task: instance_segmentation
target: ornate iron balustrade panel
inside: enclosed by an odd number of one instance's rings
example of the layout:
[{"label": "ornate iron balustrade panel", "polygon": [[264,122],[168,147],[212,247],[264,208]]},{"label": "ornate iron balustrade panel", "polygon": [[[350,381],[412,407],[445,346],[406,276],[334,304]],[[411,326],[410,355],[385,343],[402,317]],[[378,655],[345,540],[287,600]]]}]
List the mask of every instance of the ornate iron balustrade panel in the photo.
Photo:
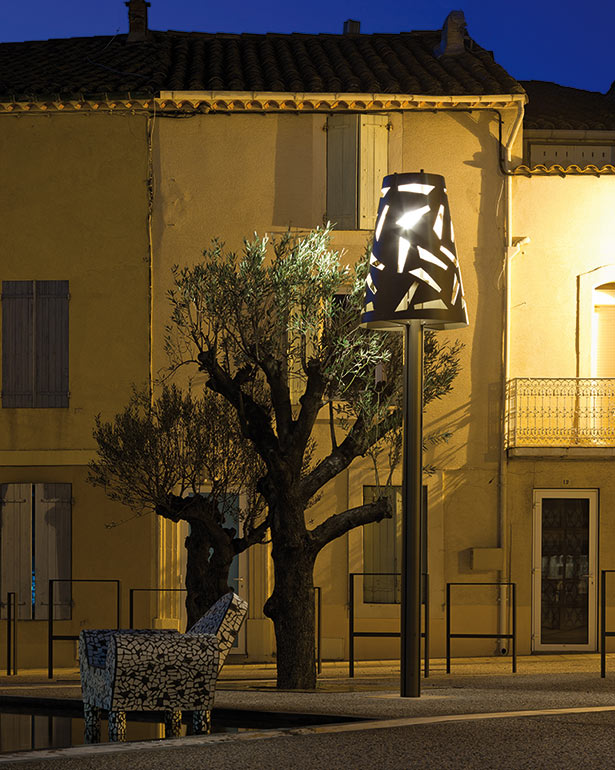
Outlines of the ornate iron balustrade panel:
[{"label": "ornate iron balustrade panel", "polygon": [[506,437],[508,448],[533,447],[615,447],[615,378],[514,378],[507,383]]}]

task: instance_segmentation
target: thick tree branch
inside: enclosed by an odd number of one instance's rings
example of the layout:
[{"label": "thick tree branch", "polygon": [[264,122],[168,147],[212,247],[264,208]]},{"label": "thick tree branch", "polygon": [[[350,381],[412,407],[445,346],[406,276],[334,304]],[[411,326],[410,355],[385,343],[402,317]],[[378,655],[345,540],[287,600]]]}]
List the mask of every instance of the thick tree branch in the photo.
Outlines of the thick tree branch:
[{"label": "thick tree branch", "polygon": [[379,422],[367,429],[363,417],[358,417],[343,441],[318,463],[314,469],[302,480],[301,487],[302,494],[309,500],[323,486],[351,464],[354,459],[365,454],[367,450],[381,439],[387,432],[400,424],[401,414],[395,409],[385,415]]},{"label": "thick tree branch", "polygon": [[322,372],[319,361],[311,360],[306,365],[307,381],[304,394],[299,399],[301,406],[300,411],[295,424],[294,439],[292,450],[295,462],[301,462],[319,412],[323,405],[323,396],[326,385]]},{"label": "thick tree branch", "polygon": [[292,408],[287,374],[283,370],[284,364],[269,354],[255,359],[265,374],[270,389],[272,406],[275,415],[277,432],[282,448],[287,446],[291,436],[293,427]]},{"label": "thick tree branch", "polygon": [[353,508],[332,516],[309,532],[311,543],[315,553],[322,549],[325,545],[356,527],[373,522],[378,522],[385,518],[391,518],[392,512],[387,497],[381,497],[376,501]]},{"label": "thick tree branch", "polygon": [[209,350],[198,354],[201,369],[209,375],[208,387],[226,398],[236,410],[242,434],[253,442],[256,450],[267,464],[273,455],[279,451],[279,442],[271,423],[270,417],[266,410],[241,389],[241,371],[232,377],[219,365],[213,351]]}]

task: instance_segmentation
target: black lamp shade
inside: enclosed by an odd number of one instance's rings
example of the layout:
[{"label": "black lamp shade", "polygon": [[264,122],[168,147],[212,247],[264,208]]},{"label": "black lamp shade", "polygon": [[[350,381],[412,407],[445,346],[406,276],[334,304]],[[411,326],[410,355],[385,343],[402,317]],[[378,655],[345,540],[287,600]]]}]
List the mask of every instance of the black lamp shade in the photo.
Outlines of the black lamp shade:
[{"label": "black lamp shade", "polygon": [[417,319],[432,329],[454,329],[466,326],[468,321],[444,177],[440,175],[421,173],[388,174],[384,179],[377,218],[361,324],[370,329],[393,330],[400,325]]}]

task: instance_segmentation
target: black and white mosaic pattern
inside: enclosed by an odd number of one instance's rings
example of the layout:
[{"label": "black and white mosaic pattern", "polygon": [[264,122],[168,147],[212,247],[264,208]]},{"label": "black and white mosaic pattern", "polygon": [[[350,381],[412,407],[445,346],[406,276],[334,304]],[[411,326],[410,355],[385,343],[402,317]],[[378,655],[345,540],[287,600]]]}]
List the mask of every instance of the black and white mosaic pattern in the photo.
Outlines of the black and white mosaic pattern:
[{"label": "black and white mosaic pattern", "polygon": [[[81,632],[79,643],[80,670],[86,727],[86,743],[99,740],[99,709],[109,711],[109,740],[125,740],[125,710],[174,712],[173,724],[178,724],[182,710],[195,711],[194,726],[208,728],[217,677],[247,612],[247,603],[231,591],[214,604],[210,610],[185,634],[167,630],[144,631],[122,630],[86,630]],[[167,727],[167,733],[175,734],[175,730]]]}]

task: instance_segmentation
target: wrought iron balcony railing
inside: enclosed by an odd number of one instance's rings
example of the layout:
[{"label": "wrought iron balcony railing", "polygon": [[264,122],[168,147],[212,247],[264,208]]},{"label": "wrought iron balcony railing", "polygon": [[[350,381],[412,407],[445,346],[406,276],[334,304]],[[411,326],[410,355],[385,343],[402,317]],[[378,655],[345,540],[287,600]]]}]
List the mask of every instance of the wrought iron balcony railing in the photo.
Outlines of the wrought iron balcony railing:
[{"label": "wrought iron balcony railing", "polygon": [[615,378],[514,378],[507,383],[506,435],[508,448],[529,447],[615,447]]}]

